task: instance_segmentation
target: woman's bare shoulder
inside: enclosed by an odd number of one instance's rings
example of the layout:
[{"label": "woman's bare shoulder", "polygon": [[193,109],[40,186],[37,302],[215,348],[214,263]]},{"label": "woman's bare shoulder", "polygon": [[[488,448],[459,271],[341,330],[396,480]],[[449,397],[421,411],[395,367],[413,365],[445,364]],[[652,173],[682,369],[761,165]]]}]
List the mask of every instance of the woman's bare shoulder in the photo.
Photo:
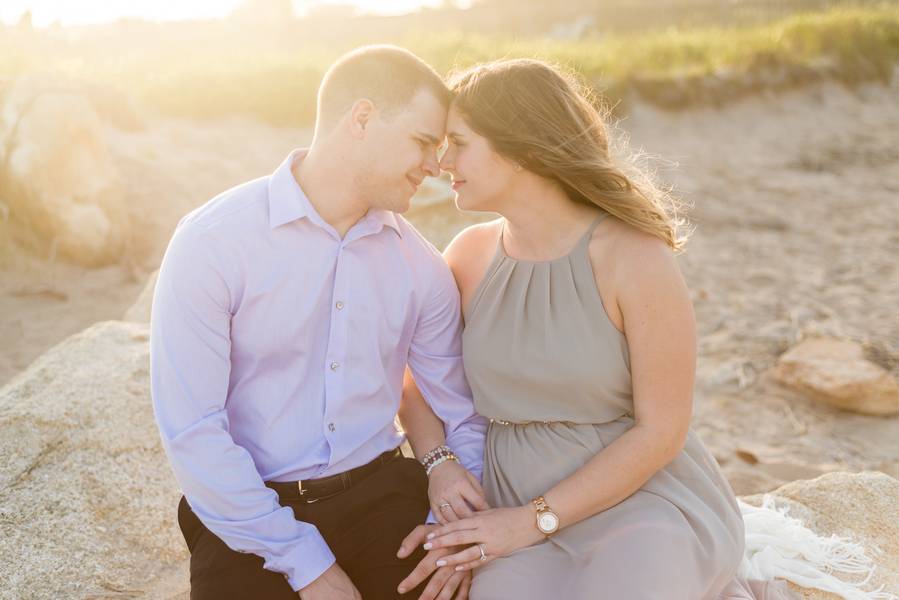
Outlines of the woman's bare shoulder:
[{"label": "woman's bare shoulder", "polygon": [[625,330],[624,314],[628,306],[660,293],[672,297],[685,296],[686,288],[673,252],[663,240],[611,216],[604,220],[594,232],[588,250],[597,289],[612,323],[621,331]]},{"label": "woman's bare shoulder", "polygon": [[489,262],[492,258],[499,238],[502,224],[502,218],[469,226],[458,233],[444,251],[444,257],[452,270],[462,293],[476,284],[483,276]]},{"label": "woman's bare shoulder", "polygon": [[472,258],[494,248],[499,236],[503,219],[499,218],[494,220],[469,226],[458,233],[448,245],[444,252],[444,256],[448,263],[459,262],[461,266]]},{"label": "woman's bare shoulder", "polygon": [[589,246],[589,254],[594,265],[600,265],[607,276],[627,275],[628,279],[639,278],[641,273],[651,273],[673,269],[677,271],[676,259],[672,250],[664,241],[656,236],[641,230],[614,217],[609,217],[602,222],[593,233]]}]

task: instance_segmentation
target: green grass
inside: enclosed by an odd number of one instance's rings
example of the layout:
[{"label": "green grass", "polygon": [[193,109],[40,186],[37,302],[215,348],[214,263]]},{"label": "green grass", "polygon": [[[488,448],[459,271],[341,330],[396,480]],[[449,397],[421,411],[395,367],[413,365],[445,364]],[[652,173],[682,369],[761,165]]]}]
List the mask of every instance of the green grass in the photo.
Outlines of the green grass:
[{"label": "green grass", "polygon": [[[899,58],[899,8],[895,4],[874,8],[835,9],[827,12],[800,14],[766,25],[726,28],[677,29],[573,41],[474,35],[456,32],[437,32],[383,40],[409,47],[442,72],[503,56],[527,56],[551,60],[577,70],[588,82],[606,90],[612,102],[625,93],[630,81],[641,79],[668,80],[726,72],[735,77],[769,66],[806,67],[828,63],[836,77],[850,83],[875,78],[889,78]],[[197,39],[192,34],[134,51],[135,43],[120,52],[105,50],[95,42],[90,46],[35,41],[24,54],[0,36],[0,79],[31,72],[49,72],[123,90],[148,108],[165,114],[191,118],[219,118],[231,115],[246,115],[279,125],[309,126],[313,118],[316,87],[329,62],[361,40],[341,39],[335,43],[315,45],[233,44],[224,33]]]}]

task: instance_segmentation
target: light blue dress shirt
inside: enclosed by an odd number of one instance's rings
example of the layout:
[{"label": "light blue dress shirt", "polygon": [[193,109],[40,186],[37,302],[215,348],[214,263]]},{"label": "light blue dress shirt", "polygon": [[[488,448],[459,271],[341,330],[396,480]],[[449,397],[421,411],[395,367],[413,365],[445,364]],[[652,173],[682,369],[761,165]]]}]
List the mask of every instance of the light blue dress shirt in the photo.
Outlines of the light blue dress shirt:
[{"label": "light blue dress shirt", "polygon": [[181,219],[164,256],[153,300],[151,344],[151,383],[154,408],[163,444],[188,503],[203,523],[232,549],[262,556],[267,569],[284,574],[294,591],[307,586],[336,561],[315,525],[297,520],[263,481],[289,481],[325,477],[360,466],[405,441],[395,422],[407,362],[427,402],[444,422],[448,443],[475,477],[481,478],[486,422],[475,413],[462,365],[460,299],[453,277],[438,251],[402,218],[389,211],[371,210],[341,238],[317,213],[292,175],[291,166],[305,154],[295,150],[271,176],[256,179],[225,192]]}]

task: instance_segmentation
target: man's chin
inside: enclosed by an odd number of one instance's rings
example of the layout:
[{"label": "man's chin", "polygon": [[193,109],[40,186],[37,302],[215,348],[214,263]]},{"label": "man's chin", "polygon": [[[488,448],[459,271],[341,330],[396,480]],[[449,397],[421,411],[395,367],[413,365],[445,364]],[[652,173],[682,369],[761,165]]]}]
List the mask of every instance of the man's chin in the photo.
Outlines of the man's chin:
[{"label": "man's chin", "polygon": [[404,213],[408,211],[411,207],[413,195],[403,200],[397,202],[395,206],[389,209],[397,213]]}]

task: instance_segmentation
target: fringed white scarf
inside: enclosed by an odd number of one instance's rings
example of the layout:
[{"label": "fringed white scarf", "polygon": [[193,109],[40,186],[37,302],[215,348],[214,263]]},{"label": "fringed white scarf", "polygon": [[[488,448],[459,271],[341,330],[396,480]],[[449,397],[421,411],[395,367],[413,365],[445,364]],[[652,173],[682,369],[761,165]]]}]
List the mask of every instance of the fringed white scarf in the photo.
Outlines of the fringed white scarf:
[{"label": "fringed white scarf", "polygon": [[[787,515],[788,507],[778,508],[772,495],[764,494],[761,508],[738,501],[745,525],[746,541],[744,558],[739,571],[740,576],[750,579],[767,581],[776,578],[786,579],[802,587],[831,592],[847,600],[899,600],[899,596],[879,588],[875,590],[865,591],[875,570],[875,565],[862,546],[847,539],[832,535],[828,537],[819,536],[804,526],[799,520]],[[836,573],[850,576],[851,582],[838,578]]]}]

